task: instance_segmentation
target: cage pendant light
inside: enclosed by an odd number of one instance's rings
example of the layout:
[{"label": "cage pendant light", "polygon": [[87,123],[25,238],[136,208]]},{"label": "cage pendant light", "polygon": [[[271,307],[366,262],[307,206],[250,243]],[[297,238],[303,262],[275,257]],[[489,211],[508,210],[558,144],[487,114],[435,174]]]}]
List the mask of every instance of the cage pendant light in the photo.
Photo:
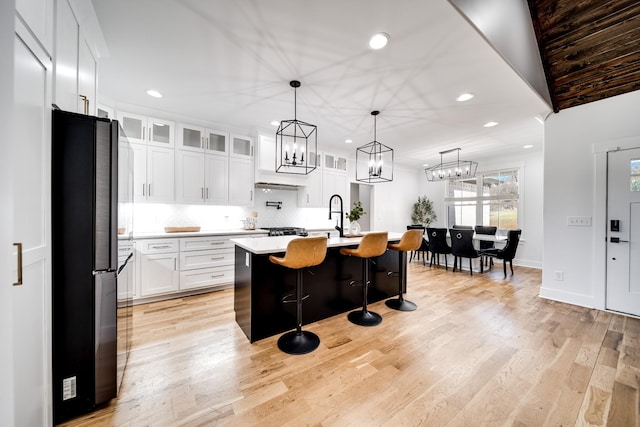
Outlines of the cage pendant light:
[{"label": "cage pendant light", "polygon": [[302,85],[299,81],[294,80],[290,82],[290,86],[294,88],[294,120],[282,120],[276,132],[276,161],[275,172],[280,173],[304,175],[308,174],[317,168],[317,126],[297,120],[297,98],[296,89]]},{"label": "cage pendant light", "polygon": [[394,154],[393,149],[377,141],[376,126],[376,119],[380,112],[372,110],[371,114],[374,119],[374,141],[357,148],[356,153],[356,181],[370,183],[389,182],[393,180],[393,166]]},{"label": "cage pendant light", "polygon": [[[455,148],[445,151],[439,152],[441,159],[440,164],[425,168],[425,173],[428,181],[433,181],[454,180],[475,177],[478,164],[477,162],[461,160],[459,154],[461,148]],[[443,162],[443,155],[457,151],[457,160]]]}]

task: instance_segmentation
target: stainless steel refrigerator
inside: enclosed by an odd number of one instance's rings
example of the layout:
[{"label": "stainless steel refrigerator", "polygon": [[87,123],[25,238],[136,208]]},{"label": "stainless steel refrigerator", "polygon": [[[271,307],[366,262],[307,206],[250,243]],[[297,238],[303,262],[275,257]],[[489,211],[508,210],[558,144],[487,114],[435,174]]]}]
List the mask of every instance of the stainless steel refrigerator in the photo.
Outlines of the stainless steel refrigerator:
[{"label": "stainless steel refrigerator", "polygon": [[117,395],[117,296],[118,244],[117,225],[118,191],[118,123],[112,120],[55,110],[52,114],[52,308],[53,415],[56,423],[92,410]]}]

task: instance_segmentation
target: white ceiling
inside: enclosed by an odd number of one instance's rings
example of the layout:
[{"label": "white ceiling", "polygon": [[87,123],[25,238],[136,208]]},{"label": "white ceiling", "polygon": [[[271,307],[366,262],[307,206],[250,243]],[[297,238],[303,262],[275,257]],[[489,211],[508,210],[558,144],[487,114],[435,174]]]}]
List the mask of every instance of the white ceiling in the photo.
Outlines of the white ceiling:
[{"label": "white ceiling", "polygon": [[[108,0],[92,0],[110,53],[100,60],[99,93],[101,98],[123,103],[273,134],[272,120],[292,119],[294,93],[288,82],[294,78],[303,82],[297,93],[297,119],[317,125],[319,150],[352,150],[373,140],[372,110],[381,110],[377,120],[377,140],[394,149],[397,162],[418,167],[439,159],[438,151],[461,147],[460,158],[478,160],[494,155],[520,153],[523,145],[534,144],[534,150],[542,148],[543,126],[534,117],[545,117],[551,110],[446,0]],[[387,48],[375,52],[367,47],[369,37],[380,30],[391,35]],[[466,104],[454,101],[463,92],[473,92],[477,96]],[[145,91],[154,88],[165,96],[160,99],[150,98]],[[494,128],[483,128],[483,124],[492,120],[501,123]],[[344,143],[345,139],[353,139],[351,146]]]}]

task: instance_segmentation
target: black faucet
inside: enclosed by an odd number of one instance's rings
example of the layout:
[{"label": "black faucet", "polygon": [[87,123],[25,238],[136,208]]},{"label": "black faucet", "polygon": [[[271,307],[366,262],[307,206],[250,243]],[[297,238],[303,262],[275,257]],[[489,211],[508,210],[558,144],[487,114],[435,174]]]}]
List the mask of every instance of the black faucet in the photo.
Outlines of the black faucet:
[{"label": "black faucet", "polygon": [[[339,231],[339,236],[344,238],[344,229],[343,227],[344,223],[343,200],[341,196],[337,194],[331,196],[329,203],[329,219],[332,219],[332,213],[339,213],[340,215],[339,220],[340,218],[340,226],[336,225],[335,229]],[[340,210],[336,211],[332,210],[332,200],[337,197],[340,203]]]}]

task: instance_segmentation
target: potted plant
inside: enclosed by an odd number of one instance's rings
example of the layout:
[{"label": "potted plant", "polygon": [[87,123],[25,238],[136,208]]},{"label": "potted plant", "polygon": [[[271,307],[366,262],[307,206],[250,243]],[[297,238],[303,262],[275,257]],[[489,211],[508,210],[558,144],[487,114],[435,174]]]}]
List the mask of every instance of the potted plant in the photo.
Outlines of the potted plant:
[{"label": "potted plant", "polygon": [[418,224],[422,225],[426,228],[433,222],[437,220],[437,216],[433,209],[433,205],[431,201],[425,196],[421,197],[419,196],[417,202],[413,204],[411,218],[413,224]]},{"label": "potted plant", "polygon": [[358,220],[367,213],[363,208],[360,201],[354,202],[354,206],[350,212],[346,212],[345,217],[350,221],[349,230],[349,234],[356,235],[360,234],[361,230]]}]

